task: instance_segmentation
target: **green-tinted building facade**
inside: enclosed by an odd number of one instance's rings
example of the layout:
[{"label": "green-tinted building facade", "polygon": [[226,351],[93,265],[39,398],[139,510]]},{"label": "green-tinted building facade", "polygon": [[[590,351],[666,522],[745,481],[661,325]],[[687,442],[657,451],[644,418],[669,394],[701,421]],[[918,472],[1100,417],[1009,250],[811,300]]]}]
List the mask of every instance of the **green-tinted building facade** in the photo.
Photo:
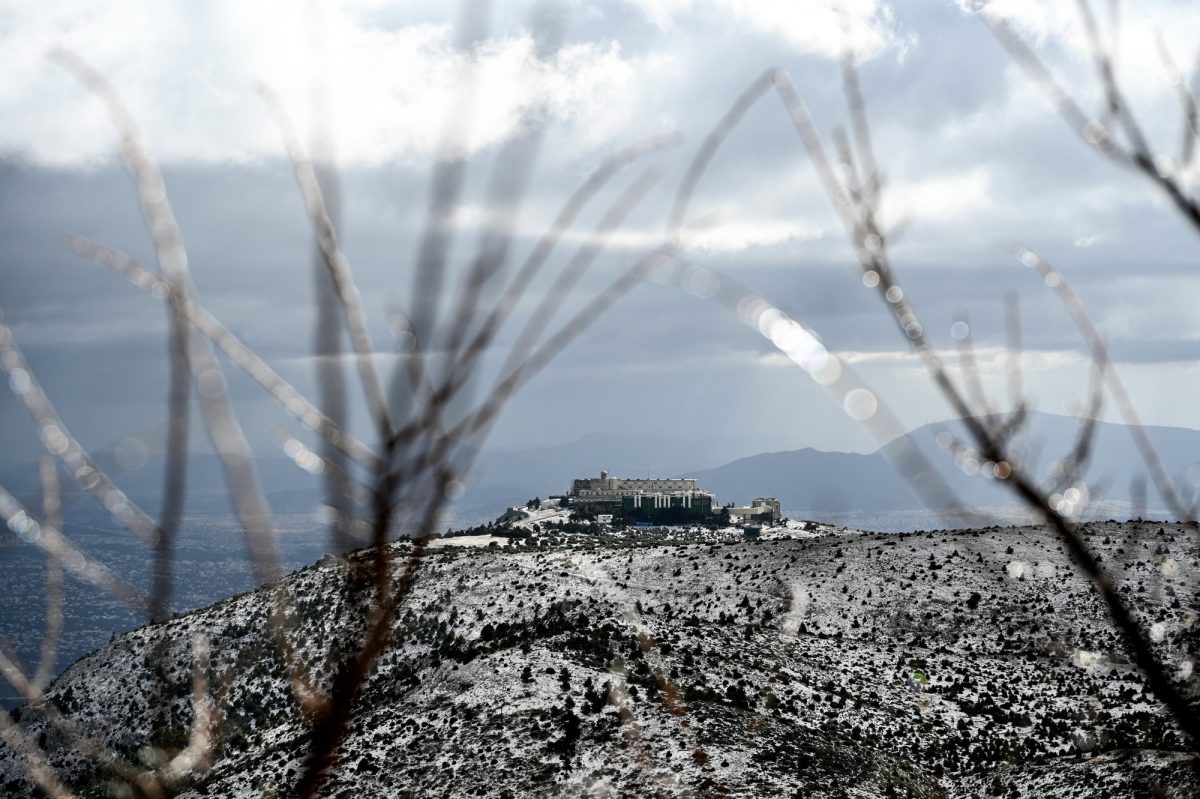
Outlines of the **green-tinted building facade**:
[{"label": "green-tinted building facade", "polygon": [[701,491],[676,492],[675,493],[627,494],[621,497],[621,514],[628,521],[644,521],[667,524],[674,524],[707,520],[712,516],[715,497],[709,493]]}]

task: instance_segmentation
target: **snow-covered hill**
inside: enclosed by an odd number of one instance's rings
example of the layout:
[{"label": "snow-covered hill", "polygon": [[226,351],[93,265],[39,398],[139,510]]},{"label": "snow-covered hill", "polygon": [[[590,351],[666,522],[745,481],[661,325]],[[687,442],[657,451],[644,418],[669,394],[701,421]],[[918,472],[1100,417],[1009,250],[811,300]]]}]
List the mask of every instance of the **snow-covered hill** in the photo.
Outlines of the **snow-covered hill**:
[{"label": "snow-covered hill", "polygon": [[[437,548],[422,559],[415,586],[397,618],[392,643],[366,685],[325,796],[856,796],[1195,796],[1200,789],[1194,757],[1125,658],[1094,590],[1074,571],[1051,534],[1034,528],[882,535],[842,531],[777,531],[763,541],[700,542],[659,530],[644,537],[575,535],[513,539],[499,546]],[[193,639],[202,633],[212,645],[210,676],[226,722],[217,761],[180,794],[189,797],[286,796],[303,763],[307,732],[265,628],[272,602],[265,589],[123,636],[65,671],[49,693],[82,730],[133,761],[182,743],[189,721]],[[1198,551],[1194,533],[1172,524],[1090,524],[1087,540],[1100,552],[1186,690],[1196,693]],[[360,605],[347,597],[348,567],[333,558],[281,582],[293,601],[299,655],[320,683],[330,679],[328,652],[353,648]],[[105,773],[69,751],[37,710],[23,709],[20,725],[84,795],[109,795]],[[0,748],[0,788],[13,797],[30,792],[15,756]],[[395,569],[405,568],[411,544],[392,547]]]}]

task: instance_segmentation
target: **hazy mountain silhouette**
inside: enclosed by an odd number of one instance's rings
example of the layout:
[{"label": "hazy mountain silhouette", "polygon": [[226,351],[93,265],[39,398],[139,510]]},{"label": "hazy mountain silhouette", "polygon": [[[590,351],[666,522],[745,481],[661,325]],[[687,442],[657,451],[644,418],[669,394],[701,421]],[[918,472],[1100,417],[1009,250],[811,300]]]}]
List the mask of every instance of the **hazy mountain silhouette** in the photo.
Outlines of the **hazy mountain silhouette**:
[{"label": "hazy mountain silhouette", "polygon": [[[871,454],[804,449],[754,454],[728,461],[724,459],[755,444],[729,436],[690,440],[642,435],[593,433],[564,444],[541,448],[482,451],[469,477],[466,494],[452,506],[450,515],[456,524],[471,524],[493,519],[507,507],[533,497],[565,493],[574,477],[597,475],[602,469],[616,476],[684,476],[697,478],[702,488],[715,492],[720,502],[743,503],[761,495],[779,497],[786,515],[796,518],[829,518],[848,523],[848,514],[909,513],[916,524],[930,511],[892,461],[898,447],[913,446],[965,506],[982,508],[1019,507],[1010,492],[1000,482],[964,473],[935,439],[941,430],[966,435],[959,420],[920,427]],[[1085,475],[1097,499],[1109,502],[1113,516],[1167,509],[1152,483],[1142,480],[1144,500],[1133,486],[1147,471],[1127,428],[1120,424],[1098,423],[1096,437]],[[299,469],[285,457],[259,457],[256,467],[266,495],[276,513],[315,512],[325,494],[320,479]],[[1017,445],[1040,478],[1048,475],[1055,459],[1069,452],[1079,427],[1077,418],[1034,412]],[[1169,427],[1146,427],[1175,483],[1189,493],[1200,483],[1200,431]],[[161,487],[163,456],[151,453],[137,469],[127,469],[103,451],[95,457],[121,488],[154,512]],[[189,455],[189,508],[207,513],[218,512],[227,505],[222,469],[214,455]],[[0,469],[0,483],[37,508],[39,487],[35,464]],[[64,476],[68,502],[80,491]],[[875,527],[897,530],[911,524],[899,522]]]},{"label": "hazy mountain silhouette", "polygon": [[[999,481],[965,473],[936,441],[937,434],[945,429],[965,439],[965,429],[959,420],[923,426],[871,454],[827,452],[809,449],[760,454],[689,474],[724,501],[744,502],[757,496],[779,497],[786,513],[797,518],[819,512],[879,512],[916,510],[924,507],[905,477],[893,466],[891,457],[900,446],[914,446],[965,506],[985,508],[1018,505],[1010,491]],[[1143,481],[1145,500],[1138,500],[1135,482],[1147,473],[1127,426],[1097,422],[1095,443],[1084,473],[1096,499],[1162,511],[1166,505],[1150,481]],[[1016,444],[1039,478],[1048,477],[1055,461],[1070,451],[1080,425],[1076,418],[1043,413],[1031,413],[1029,428]],[[1145,427],[1177,487],[1194,488],[1200,477],[1200,431],[1168,427]]]}]

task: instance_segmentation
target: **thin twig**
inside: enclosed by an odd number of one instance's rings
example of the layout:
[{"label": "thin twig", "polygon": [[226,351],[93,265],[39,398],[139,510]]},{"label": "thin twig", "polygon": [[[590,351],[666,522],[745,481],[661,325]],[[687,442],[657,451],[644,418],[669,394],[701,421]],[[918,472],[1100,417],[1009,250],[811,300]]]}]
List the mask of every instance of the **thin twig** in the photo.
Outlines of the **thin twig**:
[{"label": "thin twig", "polygon": [[[75,748],[122,779],[132,783],[146,780],[145,772],[129,763],[102,742],[84,733],[74,721],[64,716],[56,705],[45,694],[42,687],[31,681],[13,658],[0,653],[0,675],[26,702],[28,707],[36,710]],[[159,792],[147,789],[146,796],[160,796]]]},{"label": "thin twig", "polygon": [[[910,347],[920,355],[937,387],[962,419],[981,456],[1004,468],[1004,482],[1027,504],[1040,514],[1063,542],[1070,556],[1101,594],[1115,627],[1124,637],[1127,648],[1157,698],[1162,702],[1194,745],[1200,745],[1200,721],[1168,676],[1147,637],[1071,521],[1051,505],[1050,498],[1010,461],[1004,441],[998,440],[989,426],[972,414],[965,397],[949,378],[935,350],[929,345],[922,322],[902,292],[891,291],[899,288],[889,260],[886,239],[876,225],[878,198],[857,205],[847,201],[846,191],[829,168],[823,145],[789,80],[776,81],[810,155],[829,190],[830,199],[842,217],[861,267],[879,277],[877,289]],[[855,90],[847,92],[852,104],[857,93],[857,74],[851,53],[843,64],[844,81]],[[1106,363],[1108,359],[1096,356],[1095,363]]]},{"label": "thin twig", "polygon": [[1014,60],[1047,96],[1058,113],[1072,130],[1090,147],[1117,163],[1141,172],[1163,193],[1196,231],[1200,233],[1200,201],[1190,195],[1174,176],[1161,170],[1118,85],[1110,53],[1102,43],[1087,0],[1080,0],[1080,8],[1086,29],[1101,90],[1105,96],[1109,115],[1116,119],[1127,142],[1127,146],[1120,143],[1103,123],[1090,117],[1056,78],[1028,44],[1001,18],[984,13],[981,17],[993,34]]},{"label": "thin twig", "polygon": [[552,320],[556,309],[562,306],[571,290],[575,287],[596,259],[604,250],[612,233],[620,227],[627,216],[657,181],[657,176],[648,170],[634,180],[612,203],[587,239],[558,274],[531,314],[528,322],[518,335],[501,370],[502,375],[506,373],[527,357]]},{"label": "thin twig", "polygon": [[[222,323],[202,306],[195,297],[184,305],[183,312],[194,327],[217,346],[223,354],[279,402],[285,410],[302,424],[364,467],[375,470],[380,462],[379,457],[365,444],[351,435],[325,415],[243,343]],[[121,274],[130,282],[160,300],[165,300],[172,292],[167,283],[126,255],[79,236],[67,236],[63,244],[73,252]]]},{"label": "thin twig", "polygon": [[299,141],[289,117],[276,97],[265,87],[259,90],[280,130],[326,265],[332,278],[344,313],[347,330],[356,355],[356,361],[367,402],[382,441],[391,436],[393,426],[381,382],[374,363],[375,350],[368,330],[360,293],[354,280],[348,260],[340,246],[335,228],[327,209],[323,192],[312,161]]},{"label": "thin twig", "polygon": [[104,471],[100,469],[72,435],[43,390],[35,374],[26,361],[2,313],[0,313],[0,367],[8,377],[10,386],[29,414],[47,450],[59,459],[79,485],[119,523],[132,532],[145,543],[154,546],[158,539],[157,524],[124,493],[118,489]]},{"label": "thin twig", "polygon": [[[162,177],[134,121],[114,87],[103,76],[75,54],[57,48],[50,57],[69,71],[87,88],[103,100],[110,119],[120,136],[125,163],[132,175],[148,229],[155,244],[157,258],[168,289],[167,296],[176,312],[176,325],[181,339],[187,342],[187,360],[198,390],[205,426],[221,463],[227,489],[244,534],[256,578],[261,583],[273,583],[281,576],[280,559],[270,510],[260,488],[250,447],[230,401],[225,377],[209,340],[189,335],[185,309],[196,295],[190,276],[182,234],[174,216]],[[271,593],[274,603],[272,626],[274,640],[287,664],[289,681],[297,700],[304,706],[314,700],[314,693],[288,637],[284,620],[288,617],[284,592],[277,589]]]},{"label": "thin twig", "polygon": [[148,612],[148,599],[142,592],[119,577],[107,567],[86,555],[67,541],[58,528],[37,521],[11,493],[0,486],[0,516],[11,530],[23,541],[41,549],[50,556],[58,559],[66,571],[106,593],[122,604],[139,614]]},{"label": "thin twig", "polygon": [[1080,299],[1063,275],[1036,252],[1024,245],[1016,245],[1015,254],[1020,262],[1040,273],[1046,286],[1053,290],[1092,353],[1093,361],[1099,365],[1108,388],[1158,491],[1173,513],[1182,520],[1189,520],[1195,525],[1195,509],[1182,502],[1161,458],[1146,432],[1130,396],[1117,370],[1113,368],[1106,344],[1087,313]]},{"label": "thin twig", "polygon": [[[56,549],[46,551],[46,595],[45,626],[37,669],[31,682],[39,691],[49,684],[56,669],[58,649],[63,625],[63,568]],[[62,511],[58,477],[54,461],[48,457],[42,457],[40,467],[43,490],[43,520],[48,527],[62,529]]]},{"label": "thin twig", "polygon": [[209,644],[206,636],[198,634],[193,641],[192,718],[191,729],[187,746],[167,762],[155,776],[165,785],[174,785],[189,775],[206,771],[212,764],[214,753],[213,729],[215,718],[215,709],[208,688]]},{"label": "thin twig", "polygon": [[55,771],[50,765],[44,752],[24,735],[7,710],[0,710],[0,736],[8,746],[24,760],[27,773],[51,799],[72,799],[74,795],[63,785]]}]

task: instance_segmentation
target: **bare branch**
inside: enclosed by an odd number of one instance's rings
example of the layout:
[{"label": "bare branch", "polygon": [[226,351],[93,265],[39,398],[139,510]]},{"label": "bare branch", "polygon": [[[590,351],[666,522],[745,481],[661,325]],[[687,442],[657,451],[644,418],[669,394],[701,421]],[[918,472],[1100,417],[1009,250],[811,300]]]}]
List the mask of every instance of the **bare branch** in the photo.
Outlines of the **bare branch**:
[{"label": "bare branch", "polygon": [[[426,402],[437,406],[445,403],[459,388],[478,360],[508,318],[577,216],[603,187],[623,168],[646,155],[678,143],[678,136],[653,136],[620,151],[603,162],[573,194],[564,204],[555,220],[541,238],[480,327],[479,332],[467,346],[448,377]],[[399,442],[410,441],[414,434],[429,423],[427,418],[414,420],[396,432],[394,439]],[[405,316],[400,315],[398,326],[411,335],[412,327]]]},{"label": "bare branch", "polygon": [[147,544],[154,545],[158,539],[158,530],[153,520],[128,498],[93,461],[72,435],[44,392],[21,352],[4,317],[0,313],[0,367],[8,376],[10,386],[30,415],[46,449],[60,460],[79,485],[119,523],[131,531]]},{"label": "bare branch", "polygon": [[1181,519],[1190,519],[1195,523],[1193,510],[1181,501],[1161,459],[1145,431],[1138,414],[1119,374],[1113,367],[1103,338],[1093,324],[1081,301],[1065,278],[1037,253],[1024,245],[1018,245],[1015,250],[1016,258],[1026,266],[1040,272],[1046,286],[1052,289],[1064,307],[1091,352],[1093,360],[1100,368],[1108,388],[1158,491],[1171,510]]},{"label": "bare branch", "polygon": [[[1175,720],[1195,745],[1200,742],[1200,721],[1167,675],[1143,629],[1126,605],[1071,521],[1059,511],[1029,477],[1011,463],[1004,441],[997,439],[988,425],[970,413],[968,401],[946,375],[939,358],[927,340],[924,326],[897,284],[889,262],[886,241],[874,223],[878,199],[845,209],[846,187],[836,183],[828,193],[833,204],[842,215],[858,258],[864,269],[879,276],[877,288],[910,347],[920,355],[939,390],[960,415],[981,456],[1003,468],[1007,485],[1027,504],[1041,515],[1063,542],[1069,554],[1103,597],[1114,625],[1124,638],[1129,651],[1157,698],[1168,708]],[[818,171],[828,179],[834,178],[825,158],[823,147],[799,101],[787,91],[791,81],[777,81],[811,158],[818,162]],[[857,90],[856,73],[850,70],[852,59],[843,67],[850,99]],[[1107,363],[1107,357],[1095,357],[1096,363]]]},{"label": "bare branch", "polygon": [[982,18],[989,29],[1014,60],[1048,97],[1057,112],[1071,130],[1077,134],[1087,145],[1108,158],[1127,166],[1131,165],[1131,159],[1112,137],[1104,125],[1086,113],[1015,30],[1001,19],[983,14]]},{"label": "bare branch", "polygon": [[[545,108],[540,104],[525,111],[519,125],[520,132],[502,145],[495,157],[484,200],[490,217],[482,231],[477,255],[463,281],[457,306],[448,326],[444,348],[448,362],[444,380],[449,378],[478,310],[481,294],[487,285],[494,281],[506,264],[512,241],[512,230],[545,133]],[[562,45],[563,25],[558,15],[539,13],[536,9],[529,19],[529,28],[536,46],[534,56],[543,63],[554,57]]]},{"label": "bare branch", "polygon": [[[465,136],[474,109],[477,69],[472,63],[460,81],[459,90],[443,123],[439,155],[433,171],[426,222],[418,248],[416,266],[407,318],[411,320],[413,341],[412,357],[405,360],[404,369],[397,368],[391,382],[389,398],[394,408],[400,404],[406,382],[416,392],[428,378],[426,359],[438,318],[449,249],[453,239],[456,213],[466,173]],[[458,33],[458,48],[469,53],[483,37],[488,27],[488,4],[463,4]],[[397,419],[407,418],[407,413],[397,412]]]},{"label": "bare branch", "polygon": [[[1200,132],[1200,110],[1193,90],[1175,63],[1161,35],[1157,34],[1156,42],[1167,76],[1168,83],[1174,88],[1183,110],[1183,118],[1181,132],[1181,140],[1178,157],[1180,168],[1185,168],[1190,165],[1194,155],[1196,139]],[[1200,74],[1200,63],[1197,64],[1197,74]]]},{"label": "bare branch", "polygon": [[73,794],[65,788],[48,761],[44,752],[25,736],[6,710],[0,710],[0,736],[8,746],[24,760],[27,773],[51,799],[72,799]]},{"label": "bare branch", "polygon": [[686,221],[687,210],[697,185],[723,142],[736,127],[753,106],[771,87],[777,72],[772,69],[765,72],[747,87],[704,140],[690,164],[677,190],[667,225],[667,240],[671,245]]},{"label": "bare branch", "polygon": [[[130,764],[101,742],[83,733],[72,720],[64,716],[53,702],[44,694],[41,686],[29,680],[13,656],[0,653],[0,676],[32,707],[45,716],[51,725],[67,739],[71,745],[128,782],[137,782],[145,777],[144,772]],[[7,646],[8,641],[0,641]],[[151,791],[150,796],[158,793]]]},{"label": "bare branch", "polygon": [[323,193],[312,161],[299,141],[289,117],[276,97],[264,87],[259,91],[280,129],[326,265],[332,278],[344,312],[347,330],[357,356],[356,363],[368,404],[382,440],[386,440],[391,434],[393,426],[381,382],[374,363],[375,350],[370,337],[360,295],[347,259],[339,244],[336,230],[327,210]]},{"label": "bare branch", "polygon": [[[317,405],[338,429],[348,429],[347,383],[341,359],[342,349],[341,332],[343,327],[341,304],[318,237],[314,235],[311,269],[315,301],[315,317],[313,331],[314,376],[317,382]],[[335,159],[333,126],[335,94],[330,91],[330,67],[324,42],[324,29],[314,6],[309,6],[306,13],[309,45],[311,57],[308,61],[311,88],[310,109],[315,118],[310,148],[318,186],[334,230],[341,230],[341,184]],[[341,554],[357,547],[351,532],[354,509],[339,485],[326,479],[325,502],[334,515],[329,524],[331,552]],[[321,441],[321,453],[332,470],[345,471],[348,466],[347,456],[329,441]]]},{"label": "bare branch", "polygon": [[[245,532],[258,578],[265,582],[279,577],[278,556],[271,526],[270,512],[260,491],[249,447],[227,396],[225,378],[209,344],[187,336],[188,325],[181,309],[176,311],[181,340],[186,341],[190,366],[202,400],[205,422],[226,474],[226,482]],[[133,120],[115,90],[107,80],[76,55],[60,49],[52,51],[51,58],[64,67],[104,101],[112,122],[120,134],[124,159],[132,175],[164,278],[170,288],[169,297],[178,309],[195,293],[191,283],[183,238],[170,206],[160,172],[150,155]]]},{"label": "bare branch", "polygon": [[[286,411],[306,427],[362,465],[374,469],[381,463],[378,456],[365,444],[347,433],[326,416],[244,344],[223,324],[213,316],[193,296],[182,309],[190,323],[219,348],[221,352],[279,402]],[[69,236],[63,242],[69,250],[124,275],[130,283],[146,291],[156,298],[165,300],[172,292],[166,282],[127,256],[81,237]]]},{"label": "bare branch", "polygon": [[[74,54],[57,49],[50,55],[104,101],[111,120],[120,134],[124,159],[132,175],[168,290],[165,296],[172,304],[180,340],[187,342],[187,359],[200,396],[205,425],[223,469],[226,486],[244,534],[256,578],[261,583],[271,583],[281,576],[279,555],[271,514],[259,485],[251,450],[229,399],[225,377],[209,340],[189,335],[186,310],[196,295],[188,270],[187,255],[157,164],[151,157],[131,116],[110,82]],[[312,703],[314,696],[286,633],[285,593],[277,589],[273,592],[274,610],[271,623],[275,642],[288,667],[290,686],[301,705]]]},{"label": "bare branch", "polygon": [[214,754],[213,728],[215,713],[213,703],[208,691],[207,673],[209,662],[209,644],[205,635],[197,634],[193,641],[192,723],[188,745],[163,766],[156,778],[168,785],[174,784],[190,774],[203,773],[211,766]]},{"label": "bare branch", "polygon": [[155,580],[150,609],[152,620],[164,618],[169,604],[173,542],[181,517],[184,499],[189,423],[190,373],[194,368],[190,329],[181,310],[184,299],[192,294],[186,251],[182,235],[167,198],[165,184],[140,135],[133,119],[115,89],[107,79],[73,52],[55,47],[48,56],[103,101],[109,116],[120,137],[123,157],[135,184],[144,217],[164,279],[172,289],[168,305],[172,324],[168,350],[170,354],[169,429],[161,522],[152,541],[155,552]]},{"label": "bare branch", "polygon": [[991,417],[992,411],[986,398],[980,378],[974,354],[972,335],[969,319],[964,311],[956,315],[956,324],[962,324],[962,336],[957,337],[960,367],[970,400],[974,403],[973,415],[987,417]]},{"label": "bare branch", "polygon": [[1200,233],[1200,201],[1189,195],[1174,175],[1161,168],[1118,85],[1110,51],[1103,43],[1087,0],[1079,0],[1081,14],[1092,51],[1098,81],[1105,97],[1109,116],[1115,119],[1128,145],[1122,145],[1104,123],[1090,118],[1019,35],[1001,19],[985,14],[981,15],[988,27],[1017,63],[1042,90],[1068,126],[1092,148],[1114,161],[1141,172],[1165,195],[1196,231]]},{"label": "bare branch", "polygon": [[655,173],[646,171],[630,184],[610,206],[584,245],[580,247],[543,296],[531,315],[528,323],[519,333],[501,370],[502,374],[506,373],[526,357],[552,320],[555,310],[563,304],[567,296],[602,252],[613,232],[620,227],[626,217],[646,194],[657,180]]},{"label": "bare branch", "polygon": [[122,604],[138,613],[147,613],[148,601],[143,593],[123,580],[102,564],[88,557],[65,539],[58,528],[39,522],[4,488],[0,486],[0,516],[14,533],[23,541],[39,548],[62,563],[65,570],[80,579],[99,588]]},{"label": "bare branch", "polygon": [[[40,650],[39,663],[32,682],[39,691],[49,684],[55,671],[63,623],[63,568],[56,549],[51,549],[47,551],[45,629]],[[62,529],[61,495],[54,461],[48,457],[42,457],[40,467],[43,490],[43,520],[48,527]]]}]

